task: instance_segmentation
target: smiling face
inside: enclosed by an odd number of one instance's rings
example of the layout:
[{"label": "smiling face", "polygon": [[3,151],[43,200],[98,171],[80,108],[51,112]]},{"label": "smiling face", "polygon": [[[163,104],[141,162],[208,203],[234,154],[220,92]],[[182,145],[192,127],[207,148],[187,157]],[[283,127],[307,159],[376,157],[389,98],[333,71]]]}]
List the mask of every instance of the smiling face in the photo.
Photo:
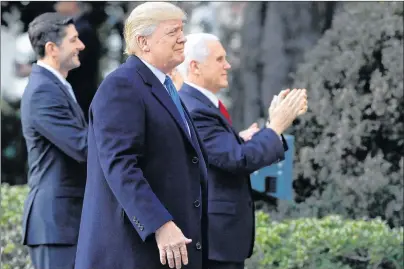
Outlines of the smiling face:
[{"label": "smiling face", "polygon": [[154,32],[150,36],[146,37],[142,46],[148,57],[153,65],[165,73],[169,72],[178,65],[184,61],[184,45],[186,41],[183,31],[183,24],[182,20],[176,20],[169,20],[159,23]]},{"label": "smiling face", "polygon": [[70,24],[65,27],[64,32],[64,37],[60,40],[59,45],[55,43],[50,41],[45,44],[46,57],[50,57],[51,61],[54,65],[62,74],[66,76],[69,71],[80,66],[79,54],[85,47],[83,43],[79,38],[76,28],[73,24]]},{"label": "smiling face", "polygon": [[68,24],[65,29],[65,34],[59,45],[51,42],[47,42],[51,44],[46,45],[48,53],[55,61],[58,66],[60,66],[60,70],[62,73],[67,72],[71,70],[80,66],[80,61],[78,56],[80,51],[82,51],[85,47],[81,41],[78,36],[78,32],[73,24]]},{"label": "smiling face", "polygon": [[220,89],[228,87],[228,79],[227,75],[228,71],[231,67],[226,58],[226,52],[222,45],[219,41],[210,41],[206,44],[210,52],[203,62],[197,64],[197,68],[199,69],[200,75],[203,80],[203,84],[205,88],[210,90],[216,94]]}]

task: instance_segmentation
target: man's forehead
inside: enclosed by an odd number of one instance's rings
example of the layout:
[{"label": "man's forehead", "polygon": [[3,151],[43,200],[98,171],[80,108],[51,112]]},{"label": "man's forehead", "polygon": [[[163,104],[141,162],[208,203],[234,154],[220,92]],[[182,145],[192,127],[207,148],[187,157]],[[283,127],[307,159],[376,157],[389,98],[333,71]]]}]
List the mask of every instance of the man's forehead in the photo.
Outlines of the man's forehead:
[{"label": "man's forehead", "polygon": [[78,33],[74,25],[72,24],[71,24],[67,26],[66,29],[66,35],[69,37],[77,36],[78,34]]},{"label": "man's forehead", "polygon": [[185,21],[181,20],[171,20],[167,21],[164,21],[162,24],[165,29],[169,29],[180,28],[184,26],[185,25]]},{"label": "man's forehead", "polygon": [[220,41],[216,40],[211,40],[207,42],[207,45],[210,50],[210,51],[214,52],[214,55],[222,55],[222,54],[226,55],[226,52],[223,46]]}]

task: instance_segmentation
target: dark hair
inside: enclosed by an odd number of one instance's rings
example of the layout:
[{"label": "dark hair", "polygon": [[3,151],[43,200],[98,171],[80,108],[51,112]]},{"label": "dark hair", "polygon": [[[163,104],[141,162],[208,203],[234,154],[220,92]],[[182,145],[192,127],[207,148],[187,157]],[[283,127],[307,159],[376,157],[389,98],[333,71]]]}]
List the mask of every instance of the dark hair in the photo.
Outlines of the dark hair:
[{"label": "dark hair", "polygon": [[39,15],[29,24],[28,33],[31,44],[38,58],[43,58],[45,55],[45,44],[48,42],[52,42],[59,45],[62,40],[66,34],[65,29],[68,25],[74,23],[72,18],[60,14],[55,12],[50,12]]}]

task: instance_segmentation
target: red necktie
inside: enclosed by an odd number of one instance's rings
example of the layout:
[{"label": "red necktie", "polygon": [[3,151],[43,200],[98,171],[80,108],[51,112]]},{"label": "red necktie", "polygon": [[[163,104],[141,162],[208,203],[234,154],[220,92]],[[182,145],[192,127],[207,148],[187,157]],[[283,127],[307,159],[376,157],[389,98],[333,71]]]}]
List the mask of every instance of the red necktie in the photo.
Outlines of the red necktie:
[{"label": "red necktie", "polygon": [[226,108],[223,103],[219,100],[219,109],[220,111],[227,120],[228,120],[231,126],[232,123],[231,118]]}]

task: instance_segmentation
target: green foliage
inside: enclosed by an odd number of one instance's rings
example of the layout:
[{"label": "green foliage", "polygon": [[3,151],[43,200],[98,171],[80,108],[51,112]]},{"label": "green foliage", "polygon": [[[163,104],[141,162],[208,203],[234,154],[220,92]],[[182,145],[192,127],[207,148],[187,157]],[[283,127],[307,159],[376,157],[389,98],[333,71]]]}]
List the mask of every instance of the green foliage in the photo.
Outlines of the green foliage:
[{"label": "green foliage", "polygon": [[329,269],[402,269],[404,256],[403,249],[403,228],[391,229],[386,223],[379,219],[369,220],[346,220],[336,215],[328,216],[322,219],[304,218],[279,222],[274,221],[265,213],[257,211],[256,242],[254,255],[247,263],[248,269],[298,269],[302,268]]},{"label": "green foliage", "polygon": [[[247,269],[295,269],[299,268],[334,269],[402,269],[403,251],[403,229],[390,229],[381,219],[371,220],[344,220],[338,216],[330,216],[320,220],[307,218],[277,222],[269,218],[267,214],[257,210],[256,233],[256,244],[254,256],[247,262]],[[1,202],[2,214],[0,220],[0,225],[2,234],[1,241],[1,250],[2,268],[9,269],[32,269],[27,249],[21,243],[21,219],[24,202],[28,192],[28,186],[10,186],[6,184],[1,184]]]},{"label": "green foliage", "polygon": [[28,186],[15,186],[11,187],[6,184],[1,184],[1,209],[2,213],[0,218],[1,240],[1,253],[2,269],[31,269],[30,260],[27,248],[23,246],[21,242],[22,240],[21,234],[22,230],[22,217],[24,201],[28,193]]},{"label": "green foliage", "polygon": [[297,122],[292,131],[296,138],[295,185],[297,205],[293,207],[285,206],[282,210],[283,216],[313,216],[320,217],[332,214],[339,214],[345,217],[354,218],[367,216],[373,218],[379,216],[388,221],[389,225],[398,226],[404,225],[403,197],[404,190],[402,177],[403,173],[404,132],[403,63],[403,2],[364,3],[360,2],[346,2],[334,17],[331,29],[327,31],[317,44],[306,56],[304,64],[300,65],[294,79],[294,86],[308,88],[309,112]]},{"label": "green foliage", "polygon": [[2,182],[6,182],[12,184],[19,184],[26,183],[26,172],[27,174],[26,158],[27,152],[24,139],[22,133],[21,122],[20,118],[19,104],[10,104],[1,98],[1,124],[2,128],[1,133],[2,137],[1,144],[2,142],[1,163],[1,176]]}]

